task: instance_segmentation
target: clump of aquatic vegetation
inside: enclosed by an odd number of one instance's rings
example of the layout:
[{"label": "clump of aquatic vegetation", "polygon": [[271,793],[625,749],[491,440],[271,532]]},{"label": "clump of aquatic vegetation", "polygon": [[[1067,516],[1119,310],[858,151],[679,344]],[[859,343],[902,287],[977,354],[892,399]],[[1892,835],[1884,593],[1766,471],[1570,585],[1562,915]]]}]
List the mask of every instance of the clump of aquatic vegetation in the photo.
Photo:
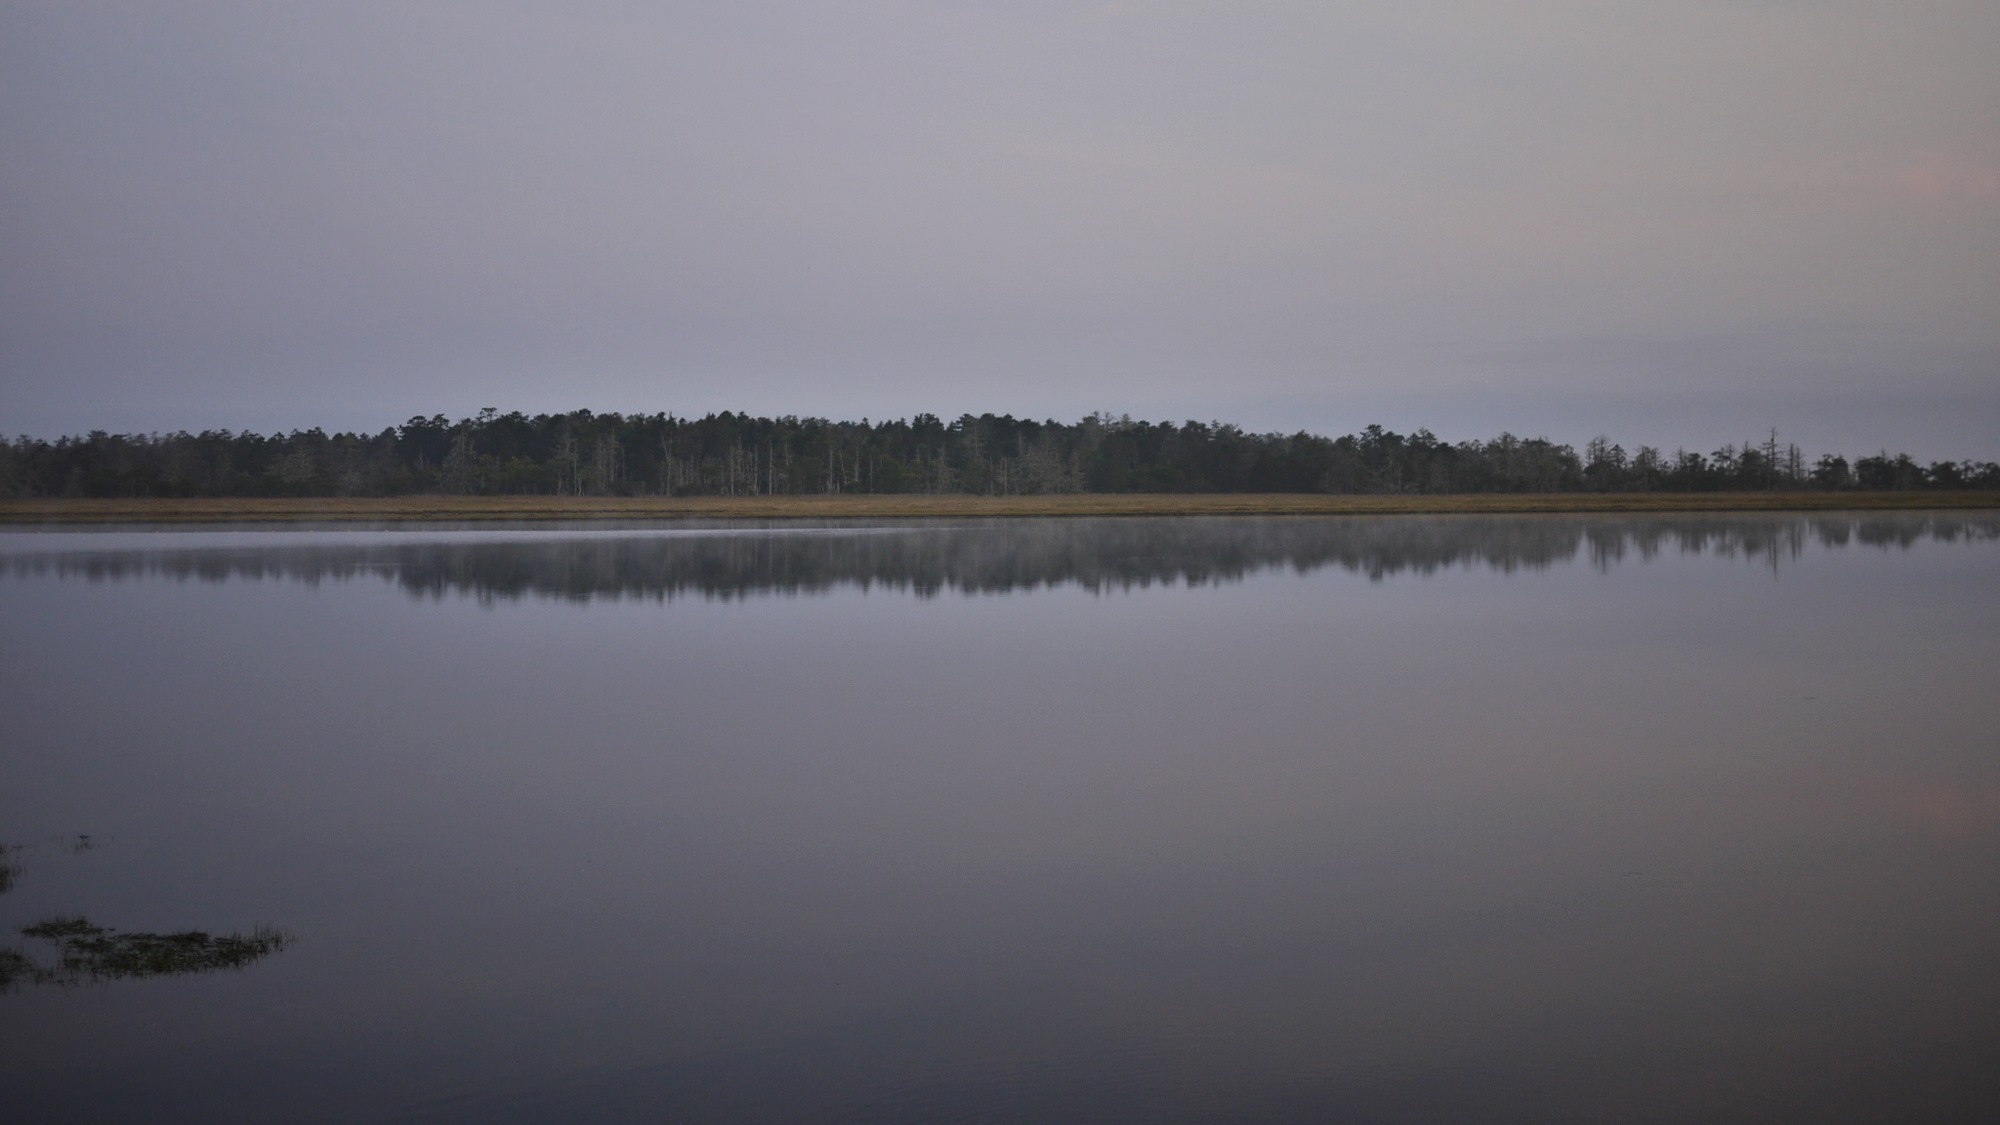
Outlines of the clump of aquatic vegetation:
[{"label": "clump of aquatic vegetation", "polygon": [[[0,947],[0,994],[24,985],[72,986],[122,979],[199,974],[226,969],[240,969],[292,945],[296,939],[288,930],[259,924],[246,933],[213,934],[197,930],[168,933],[117,930],[97,924],[78,914],[49,917],[19,930],[21,935],[38,943],[44,951],[37,957],[20,948]],[[13,857],[23,850],[20,846],[0,845],[0,895],[12,889],[22,870]],[[61,845],[73,854],[97,847],[88,835],[62,838]]]},{"label": "clump of aquatic vegetation", "polygon": [[17,949],[0,950],[0,989],[23,984],[74,985],[121,979],[195,974],[227,969],[240,969],[288,947],[296,940],[288,931],[261,925],[246,933],[211,934],[195,930],[172,933],[112,930],[78,915],[49,918],[20,930],[23,936],[53,945],[53,959],[38,960]]}]

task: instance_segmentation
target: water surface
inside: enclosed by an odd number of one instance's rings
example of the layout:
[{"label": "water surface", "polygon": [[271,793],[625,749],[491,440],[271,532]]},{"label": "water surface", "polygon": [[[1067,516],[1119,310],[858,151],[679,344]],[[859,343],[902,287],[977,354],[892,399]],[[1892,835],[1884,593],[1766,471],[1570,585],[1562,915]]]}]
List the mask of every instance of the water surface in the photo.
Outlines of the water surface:
[{"label": "water surface", "polygon": [[2000,1115],[2000,693],[2000,516],[1898,515],[1079,520],[875,525],[641,525],[0,533],[0,863],[0,946],[46,966],[57,947],[21,928],[74,917],[117,934],[285,935],[256,959],[203,969],[15,985],[0,1000],[0,1116],[12,1120],[1166,1120],[1170,1121],[1975,1120]]}]

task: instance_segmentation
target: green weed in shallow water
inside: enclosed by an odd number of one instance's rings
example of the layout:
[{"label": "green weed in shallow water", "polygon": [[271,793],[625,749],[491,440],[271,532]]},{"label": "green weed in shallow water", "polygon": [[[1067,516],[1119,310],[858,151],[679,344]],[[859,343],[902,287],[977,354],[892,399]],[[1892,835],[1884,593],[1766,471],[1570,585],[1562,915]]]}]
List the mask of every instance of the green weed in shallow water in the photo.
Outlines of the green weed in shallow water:
[{"label": "green weed in shallow water", "polygon": [[133,978],[197,974],[225,969],[239,969],[290,946],[296,940],[288,931],[261,925],[246,933],[214,935],[201,931],[166,933],[114,930],[94,924],[80,915],[49,918],[20,930],[23,936],[52,944],[56,949],[53,963],[38,961],[17,950],[0,950],[0,989],[26,983],[72,985]]},{"label": "green weed in shallow water", "polygon": [[[183,975],[242,968],[290,946],[296,939],[288,931],[261,924],[247,933],[212,934],[196,930],[173,933],[116,930],[95,924],[81,915],[59,915],[20,929],[21,936],[52,946],[52,957],[34,957],[20,948],[0,947],[0,994],[28,984],[75,985],[130,978]],[[0,894],[12,888],[22,869],[11,858],[22,849],[18,846],[0,845]],[[74,854],[96,846],[88,835],[61,838],[62,845]]]}]

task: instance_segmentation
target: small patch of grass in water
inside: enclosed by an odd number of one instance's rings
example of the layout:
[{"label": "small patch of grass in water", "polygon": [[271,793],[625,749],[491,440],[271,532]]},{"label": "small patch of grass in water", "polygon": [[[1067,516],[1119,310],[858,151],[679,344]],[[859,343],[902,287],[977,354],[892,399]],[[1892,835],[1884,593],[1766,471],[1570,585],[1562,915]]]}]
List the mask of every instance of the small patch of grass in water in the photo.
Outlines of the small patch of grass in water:
[{"label": "small patch of grass in water", "polygon": [[[297,940],[288,930],[258,924],[247,933],[212,934],[197,930],[166,933],[115,930],[95,923],[81,915],[55,915],[19,929],[21,936],[53,946],[53,959],[35,957],[20,948],[0,947],[0,994],[25,985],[51,984],[65,987],[121,979],[198,974],[227,969],[243,969],[258,960],[287,948]],[[11,858],[22,846],[0,844],[0,894],[10,889],[22,870]],[[73,854],[96,846],[88,835],[61,838],[62,845]]]},{"label": "small patch of grass in water", "polygon": [[196,974],[226,969],[239,969],[290,946],[296,939],[288,931],[260,924],[249,932],[216,935],[194,930],[172,933],[111,930],[80,916],[58,916],[21,928],[21,935],[55,945],[54,964],[40,962],[17,950],[0,950],[0,989],[23,983],[73,985],[120,979]]}]

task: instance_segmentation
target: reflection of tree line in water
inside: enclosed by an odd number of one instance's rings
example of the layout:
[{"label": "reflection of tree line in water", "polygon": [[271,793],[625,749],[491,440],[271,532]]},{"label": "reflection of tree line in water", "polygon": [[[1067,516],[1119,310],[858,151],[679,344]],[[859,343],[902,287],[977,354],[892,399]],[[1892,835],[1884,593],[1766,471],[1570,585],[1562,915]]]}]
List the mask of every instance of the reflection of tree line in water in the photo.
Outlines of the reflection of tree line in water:
[{"label": "reflection of tree line in water", "polygon": [[653,536],[639,534],[512,541],[369,543],[348,547],[322,539],[308,546],[84,552],[14,556],[7,565],[13,573],[97,580],[155,576],[212,581],[271,578],[311,583],[380,574],[417,597],[469,592],[482,598],[630,596],[663,599],[692,594],[722,598],[753,593],[813,593],[844,586],[908,590],[927,597],[942,591],[993,592],[1073,584],[1092,590],[1237,581],[1261,569],[1287,567],[1303,573],[1333,565],[1372,578],[1450,568],[1537,569],[1585,557],[1599,567],[1670,552],[1738,557],[1776,564],[1812,545],[1906,548],[1918,542],[2000,539],[2000,512],[1796,516],[1181,518],[1031,520],[889,526],[712,528],[705,534]]},{"label": "reflection of tree line in water", "polygon": [[[17,932],[47,948],[38,957],[22,948],[0,946],[0,994],[24,985],[48,984],[71,986],[123,979],[186,975],[241,968],[289,946],[295,940],[289,932],[260,924],[247,933],[211,934],[201,930],[166,933],[114,930],[77,915],[58,915],[21,928]],[[23,871],[17,857],[25,847],[0,845],[0,895],[11,890]],[[73,837],[72,851],[90,849],[89,836]]]}]

